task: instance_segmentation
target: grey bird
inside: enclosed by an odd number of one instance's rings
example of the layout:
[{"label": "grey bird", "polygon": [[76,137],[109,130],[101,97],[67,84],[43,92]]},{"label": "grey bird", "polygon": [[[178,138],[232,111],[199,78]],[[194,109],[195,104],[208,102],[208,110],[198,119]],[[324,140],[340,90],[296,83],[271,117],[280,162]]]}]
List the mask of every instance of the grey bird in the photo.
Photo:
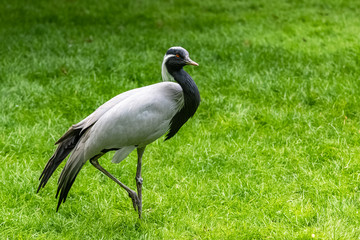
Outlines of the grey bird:
[{"label": "grey bird", "polygon": [[[70,189],[83,165],[89,160],[92,165],[114,181],[127,191],[134,207],[141,219],[142,211],[142,182],[141,171],[142,157],[146,146],[162,136],[166,134],[165,140],[172,138],[179,130],[195,113],[200,103],[200,96],[197,86],[189,74],[182,69],[185,65],[199,65],[190,59],[188,51],[181,47],[171,47],[165,54],[162,64],[162,76],[163,82],[127,91],[116,96],[102,105],[82,121],[72,126],[68,130],[56,143],[57,149],[47,163],[39,179],[40,183],[37,192],[44,187],[60,163],[70,154],[58,180],[58,186],[56,195],[58,199],[57,212],[62,202],[65,202]],[[116,151],[112,159],[112,163],[119,163],[129,155],[136,148],[138,159],[136,177],[137,193],[125,185],[112,175],[99,164],[98,159],[109,151]]]}]

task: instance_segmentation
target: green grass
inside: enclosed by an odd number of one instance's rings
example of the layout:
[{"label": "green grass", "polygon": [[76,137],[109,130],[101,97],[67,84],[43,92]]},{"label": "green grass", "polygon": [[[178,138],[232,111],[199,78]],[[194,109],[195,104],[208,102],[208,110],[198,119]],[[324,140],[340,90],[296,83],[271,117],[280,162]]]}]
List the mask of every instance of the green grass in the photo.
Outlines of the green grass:
[{"label": "green grass", "polygon": [[[360,233],[360,76],[360,34],[359,1],[282,0],[240,1],[96,1],[92,0],[42,1],[2,0],[0,7],[0,239],[360,239]],[[105,101],[124,91],[159,82],[162,57],[168,48],[177,45],[185,47],[200,67],[186,67],[199,86],[202,99],[198,112],[171,141],[158,140],[147,148],[144,156],[143,219],[139,221],[126,193],[88,163],[84,166],[71,190],[66,202],[56,214],[56,182],[61,170],[56,171],[44,190],[36,194],[39,175],[55,148],[53,144],[70,126],[84,118]],[[136,154],[132,154],[119,165],[110,164],[111,154],[104,156],[101,162],[111,172],[126,184],[135,189]]]}]

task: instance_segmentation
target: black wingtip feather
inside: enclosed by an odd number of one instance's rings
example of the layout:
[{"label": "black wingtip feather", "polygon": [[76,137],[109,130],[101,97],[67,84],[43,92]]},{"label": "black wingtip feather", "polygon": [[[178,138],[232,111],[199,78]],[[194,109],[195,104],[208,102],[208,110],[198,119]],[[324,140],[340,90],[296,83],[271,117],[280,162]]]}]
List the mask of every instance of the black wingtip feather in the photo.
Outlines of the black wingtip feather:
[{"label": "black wingtip feather", "polygon": [[[56,211],[57,212],[59,208],[62,203],[65,203],[66,200],[69,192],[78,174],[81,169],[82,165],[80,165],[72,171],[67,168],[64,168],[64,179],[61,180],[58,186],[57,192],[56,195],[56,199],[59,195],[59,198]],[[60,192],[60,196],[59,194]]]},{"label": "black wingtip feather", "polygon": [[57,168],[61,163],[70,153],[73,150],[77,143],[80,137],[79,135],[76,135],[78,131],[69,136],[68,134],[69,138],[61,141],[52,157],[50,158],[45,167],[39,178],[40,183],[37,192],[39,192],[41,188],[45,187],[49,179]]}]

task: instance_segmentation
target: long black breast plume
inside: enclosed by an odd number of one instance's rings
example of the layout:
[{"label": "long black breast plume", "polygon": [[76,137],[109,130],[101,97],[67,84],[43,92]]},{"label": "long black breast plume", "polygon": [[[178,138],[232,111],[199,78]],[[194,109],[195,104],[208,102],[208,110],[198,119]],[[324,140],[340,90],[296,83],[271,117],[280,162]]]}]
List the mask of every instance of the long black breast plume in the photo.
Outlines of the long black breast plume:
[{"label": "long black breast plume", "polygon": [[184,105],[175,115],[171,120],[170,127],[165,140],[171,139],[188,120],[190,118],[194,115],[200,103],[200,94],[196,84],[188,73],[182,69],[178,71],[170,72],[173,76],[175,80],[179,83],[182,88],[184,96]]}]

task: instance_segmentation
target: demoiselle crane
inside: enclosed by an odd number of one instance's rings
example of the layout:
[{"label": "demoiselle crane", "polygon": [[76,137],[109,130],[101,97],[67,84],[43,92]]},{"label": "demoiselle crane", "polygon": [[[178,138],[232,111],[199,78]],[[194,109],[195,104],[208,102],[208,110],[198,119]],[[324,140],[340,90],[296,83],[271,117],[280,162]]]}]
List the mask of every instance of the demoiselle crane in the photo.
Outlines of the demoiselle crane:
[{"label": "demoiselle crane", "polygon": [[[68,130],[56,143],[57,149],[47,163],[40,177],[40,182],[37,192],[44,187],[53,173],[62,161],[71,153],[69,158],[64,167],[58,180],[58,186],[56,196],[59,197],[56,212],[63,201],[65,202],[70,189],[83,165],[89,160],[91,164],[126,190],[132,200],[133,206],[141,219],[142,207],[142,182],[141,171],[142,157],[146,146],[167,133],[165,140],[171,139],[196,111],[200,102],[200,96],[197,86],[189,74],[182,69],[185,65],[199,65],[190,59],[188,51],[181,47],[171,47],[165,54],[162,64],[162,76],[163,82],[135,89],[119,94],[102,105],[82,121],[72,126]],[[112,159],[112,163],[119,163],[129,155],[136,148],[138,158],[136,176],[137,193],[122,183],[99,164],[98,159],[109,151],[116,151]]]}]

